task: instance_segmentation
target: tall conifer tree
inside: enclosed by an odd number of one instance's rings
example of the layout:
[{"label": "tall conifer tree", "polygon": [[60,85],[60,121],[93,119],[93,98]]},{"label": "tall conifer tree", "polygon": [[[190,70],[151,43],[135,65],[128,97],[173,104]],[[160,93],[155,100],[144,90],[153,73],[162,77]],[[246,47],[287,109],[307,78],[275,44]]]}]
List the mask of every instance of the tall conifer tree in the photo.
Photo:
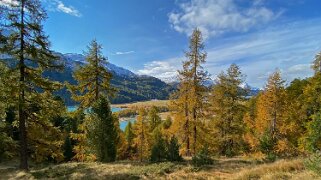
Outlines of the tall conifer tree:
[{"label": "tall conifer tree", "polygon": [[195,154],[197,150],[198,132],[201,121],[204,117],[204,107],[206,90],[205,83],[208,78],[208,74],[203,70],[202,64],[205,63],[206,56],[206,52],[204,52],[204,46],[201,32],[199,29],[195,29],[192,34],[190,38],[189,51],[185,53],[187,60],[183,62],[183,70],[179,71],[179,79],[180,81],[179,90],[176,95],[175,100],[173,104],[176,108],[176,113],[180,119],[181,123],[184,127],[180,128],[184,131],[184,142],[186,146],[186,155],[191,155],[191,148],[190,144],[191,139],[193,140],[192,147]]},{"label": "tall conifer tree", "polygon": [[243,127],[243,116],[245,111],[244,102],[247,91],[240,87],[244,81],[244,77],[241,72],[238,66],[233,64],[228,68],[227,73],[222,73],[218,76],[217,81],[213,88],[211,96],[211,106],[210,108],[214,118],[214,128],[217,134],[213,137],[217,137],[215,141],[218,145],[217,149],[220,154],[229,156],[237,154],[240,149],[241,141],[242,143]]},{"label": "tall conifer tree", "polygon": [[150,143],[149,130],[148,122],[146,116],[146,112],[144,109],[140,109],[139,112],[137,119],[137,120],[134,125],[134,133],[135,135],[134,142],[136,146],[138,151],[138,155],[140,160],[141,161],[145,160],[149,155],[150,148],[149,150]]},{"label": "tall conifer tree", "polygon": [[285,113],[286,109],[286,93],[284,85],[285,81],[281,78],[281,74],[279,71],[275,71],[269,78],[265,88],[258,98],[256,106],[256,114],[253,126],[255,132],[253,134],[255,137],[257,143],[258,149],[269,156],[273,154],[273,156],[286,150],[288,140],[287,140],[285,128],[287,126]]},{"label": "tall conifer tree", "polygon": [[[39,0],[22,0],[20,1],[15,1],[7,5],[6,11],[1,12],[5,14],[4,23],[6,30],[11,34],[7,36],[5,49],[6,53],[14,59],[19,60],[13,65],[16,65],[14,69],[18,71],[19,81],[17,84],[19,84],[17,102],[18,115],[20,138],[20,168],[27,170],[28,168],[28,148],[27,135],[28,137],[27,126],[28,121],[35,120],[31,123],[40,124],[39,116],[30,117],[36,113],[33,112],[32,103],[36,102],[38,96],[42,96],[39,90],[50,91],[57,89],[60,85],[42,77],[42,72],[46,70],[58,68],[56,60],[57,59],[49,49],[50,44],[49,43],[48,38],[44,33],[42,23],[46,18],[46,13],[42,7]],[[48,127],[50,124],[42,124]]]},{"label": "tall conifer tree", "polygon": [[89,145],[94,152],[98,160],[102,162],[112,162],[116,160],[117,147],[118,141],[118,133],[115,121],[119,119],[114,118],[112,114],[110,106],[108,101],[106,97],[101,96],[94,104],[90,112],[90,119],[86,123],[86,127],[88,130]]},{"label": "tall conifer tree", "polygon": [[86,57],[86,65],[80,67],[75,71],[73,75],[75,80],[77,81],[77,85],[69,85],[69,89],[71,90],[72,94],[72,98],[76,101],[80,103],[80,109],[91,107],[93,103],[97,101],[101,95],[108,97],[108,95],[112,95],[114,90],[110,85],[110,81],[112,77],[112,74],[106,70],[107,59],[102,55],[102,45],[98,44],[96,40],[93,40],[87,48]]},{"label": "tall conifer tree", "polygon": [[319,52],[315,57],[314,61],[313,62],[312,68],[315,72],[316,73],[321,73],[321,52]]}]

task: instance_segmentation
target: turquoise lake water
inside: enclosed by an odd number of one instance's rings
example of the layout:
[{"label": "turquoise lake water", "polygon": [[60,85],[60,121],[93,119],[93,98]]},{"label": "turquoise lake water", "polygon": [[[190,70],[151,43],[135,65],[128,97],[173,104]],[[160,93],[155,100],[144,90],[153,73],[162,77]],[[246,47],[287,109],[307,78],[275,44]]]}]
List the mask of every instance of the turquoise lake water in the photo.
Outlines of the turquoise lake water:
[{"label": "turquoise lake water", "polygon": [[[135,118],[131,118],[131,119],[124,121],[120,121],[120,128],[123,132],[124,131],[129,121],[132,123],[134,123],[136,119]],[[69,106],[68,109],[69,112],[75,111],[77,108],[77,106]],[[112,112],[117,112],[121,110],[122,110],[122,108],[114,107],[112,107]]]}]

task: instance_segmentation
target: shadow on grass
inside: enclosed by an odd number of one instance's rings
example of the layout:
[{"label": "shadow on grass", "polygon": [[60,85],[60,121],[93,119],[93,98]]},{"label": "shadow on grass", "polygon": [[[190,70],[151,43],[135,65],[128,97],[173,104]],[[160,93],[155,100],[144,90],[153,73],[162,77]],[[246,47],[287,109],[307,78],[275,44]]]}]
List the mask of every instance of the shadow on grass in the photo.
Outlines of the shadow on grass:
[{"label": "shadow on grass", "polygon": [[74,164],[74,166],[63,166],[65,165],[58,166],[54,166],[38,170],[32,171],[30,172],[33,177],[37,179],[48,179],[52,178],[59,179],[139,179],[139,176],[131,174],[123,173],[116,173],[110,174],[102,173],[98,173],[96,169],[92,168],[85,164]]}]

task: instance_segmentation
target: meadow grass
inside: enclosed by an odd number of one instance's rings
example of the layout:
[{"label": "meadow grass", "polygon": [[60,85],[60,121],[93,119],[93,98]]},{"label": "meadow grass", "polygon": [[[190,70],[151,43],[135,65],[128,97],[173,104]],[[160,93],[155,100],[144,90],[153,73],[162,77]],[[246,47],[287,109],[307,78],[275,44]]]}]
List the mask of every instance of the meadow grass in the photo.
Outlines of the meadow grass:
[{"label": "meadow grass", "polygon": [[113,104],[112,107],[127,108],[143,108],[155,106],[158,107],[162,107],[166,106],[167,107],[169,103],[169,100],[152,100],[150,101],[145,101],[132,103],[122,104]]},{"label": "meadow grass", "polygon": [[151,164],[152,163],[144,163],[127,161],[111,163],[98,163],[94,162],[90,163],[78,163],[74,162],[55,165],[34,165],[28,173],[18,170],[12,166],[4,168],[6,166],[0,166],[0,179],[242,179],[311,179],[321,179],[321,177],[313,172],[306,169],[304,165],[304,159],[280,160],[273,163],[265,163],[261,161],[252,159],[237,157],[239,158],[223,158],[217,159],[213,165],[198,167],[193,167],[189,162],[177,163],[172,163],[168,162]]}]

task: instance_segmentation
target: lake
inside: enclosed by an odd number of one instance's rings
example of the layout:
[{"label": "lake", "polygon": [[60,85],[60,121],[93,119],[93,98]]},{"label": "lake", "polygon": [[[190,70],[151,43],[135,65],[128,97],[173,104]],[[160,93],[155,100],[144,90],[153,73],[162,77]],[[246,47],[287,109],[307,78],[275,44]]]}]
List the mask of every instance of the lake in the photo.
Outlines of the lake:
[{"label": "lake", "polygon": [[[123,132],[124,131],[129,121],[131,121],[131,123],[133,123],[137,120],[135,118],[131,118],[131,119],[124,121],[120,121],[120,128]],[[75,111],[77,108],[77,106],[68,106],[67,108],[69,112]],[[122,110],[122,108],[116,107],[112,107],[112,112],[117,112],[121,110]]]}]

